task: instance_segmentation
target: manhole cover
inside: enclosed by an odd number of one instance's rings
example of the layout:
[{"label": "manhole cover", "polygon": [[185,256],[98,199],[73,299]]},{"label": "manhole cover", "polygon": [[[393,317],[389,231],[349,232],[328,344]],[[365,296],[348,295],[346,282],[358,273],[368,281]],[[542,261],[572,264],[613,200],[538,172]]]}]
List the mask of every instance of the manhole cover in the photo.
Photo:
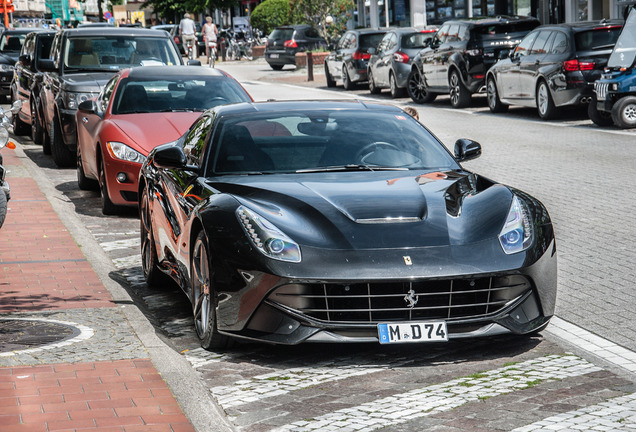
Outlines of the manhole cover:
[{"label": "manhole cover", "polygon": [[0,319],[0,352],[7,352],[43,346],[69,339],[80,335],[81,330],[76,327],[58,322],[40,320],[20,319]]}]

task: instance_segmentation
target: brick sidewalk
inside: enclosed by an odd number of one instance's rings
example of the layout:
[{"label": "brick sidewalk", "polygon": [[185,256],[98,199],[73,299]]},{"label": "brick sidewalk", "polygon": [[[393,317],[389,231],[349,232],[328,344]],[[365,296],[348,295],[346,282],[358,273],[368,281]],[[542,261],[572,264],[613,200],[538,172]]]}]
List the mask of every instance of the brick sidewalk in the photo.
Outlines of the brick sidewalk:
[{"label": "brick sidewalk", "polygon": [[[194,431],[162,377],[148,358],[110,358],[103,361],[71,362],[78,348],[72,344],[56,350],[61,350],[60,359],[64,358],[64,350],[68,351],[68,360],[55,364],[39,364],[37,348],[0,354],[0,366],[7,366],[3,359],[31,352],[33,365],[0,368],[0,431],[5,432],[36,432],[90,430],[101,432],[169,431],[174,432]],[[4,161],[12,191],[7,218],[0,232],[0,312],[3,318],[32,317],[34,311],[41,311],[44,317],[52,311],[86,309],[86,315],[114,309],[115,305],[110,294],[93,269],[74,238],[70,234],[15,152],[3,149]],[[0,340],[16,335],[0,333]]]}]

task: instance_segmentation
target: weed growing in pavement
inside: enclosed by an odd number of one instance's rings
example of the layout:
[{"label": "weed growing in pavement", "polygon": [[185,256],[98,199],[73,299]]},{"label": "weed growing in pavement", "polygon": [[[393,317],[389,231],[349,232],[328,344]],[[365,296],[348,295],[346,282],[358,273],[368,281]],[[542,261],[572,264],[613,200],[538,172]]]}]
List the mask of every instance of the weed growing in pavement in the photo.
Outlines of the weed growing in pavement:
[{"label": "weed growing in pavement", "polygon": [[292,377],[284,376],[275,376],[273,377],[269,377],[264,379],[266,380],[275,381],[279,381],[290,380],[291,378]]}]

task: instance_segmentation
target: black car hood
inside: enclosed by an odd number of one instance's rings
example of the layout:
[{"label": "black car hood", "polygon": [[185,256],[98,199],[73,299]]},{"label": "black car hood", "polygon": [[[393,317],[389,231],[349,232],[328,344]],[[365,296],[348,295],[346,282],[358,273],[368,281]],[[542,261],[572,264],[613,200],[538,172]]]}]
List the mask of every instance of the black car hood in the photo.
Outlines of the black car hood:
[{"label": "black car hood", "polygon": [[7,64],[14,65],[17,61],[19,56],[19,52],[6,52],[0,54],[0,64]]},{"label": "black car hood", "polygon": [[64,89],[68,91],[98,93],[103,87],[114,75],[117,71],[112,72],[100,72],[68,73],[64,75]]},{"label": "black car hood", "polygon": [[455,245],[466,244],[495,239],[503,227],[510,207],[512,193],[508,188],[471,173],[461,172],[404,173],[400,172],[366,172],[352,173],[244,176],[226,177],[223,182],[211,181],[211,186],[220,192],[232,194],[240,203],[263,216],[301,245],[338,249],[368,249]]}]

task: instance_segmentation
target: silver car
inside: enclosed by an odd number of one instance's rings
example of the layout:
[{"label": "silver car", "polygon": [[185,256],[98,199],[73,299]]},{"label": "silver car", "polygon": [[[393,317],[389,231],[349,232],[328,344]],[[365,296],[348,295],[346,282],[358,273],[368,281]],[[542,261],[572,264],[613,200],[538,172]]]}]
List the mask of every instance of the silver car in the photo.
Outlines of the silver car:
[{"label": "silver car", "polygon": [[384,88],[389,88],[393,98],[401,96],[405,93],[411,68],[411,61],[425,45],[426,41],[431,39],[436,29],[419,30],[415,28],[397,28],[386,33],[375,50],[370,50],[371,54],[368,65],[368,80],[370,93],[379,94]]}]

